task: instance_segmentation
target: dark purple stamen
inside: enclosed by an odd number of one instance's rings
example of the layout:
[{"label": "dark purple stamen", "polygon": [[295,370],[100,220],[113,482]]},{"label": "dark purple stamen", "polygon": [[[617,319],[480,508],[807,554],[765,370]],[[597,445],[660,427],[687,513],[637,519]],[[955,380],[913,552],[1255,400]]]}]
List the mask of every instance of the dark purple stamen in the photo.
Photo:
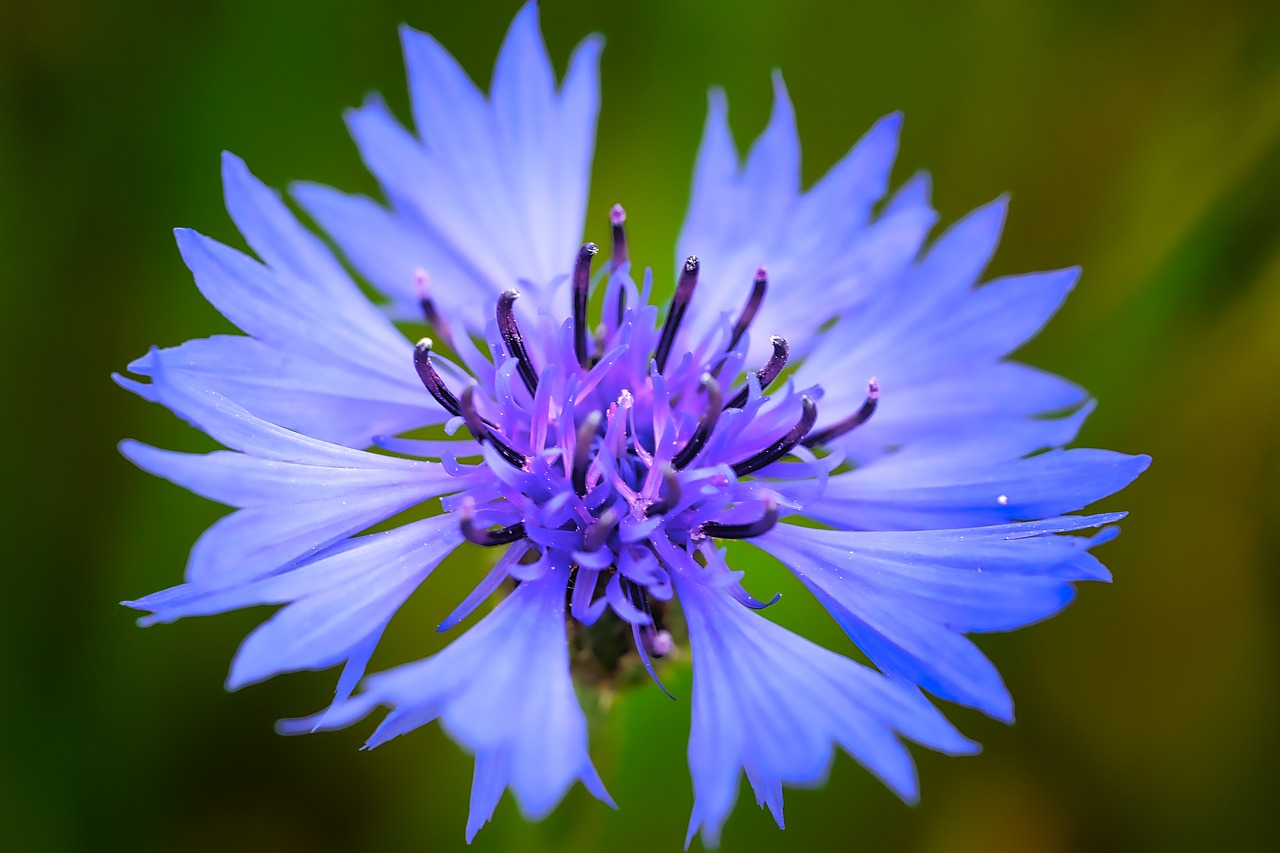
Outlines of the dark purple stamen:
[{"label": "dark purple stamen", "polygon": [[768,285],[767,270],[762,265],[756,271],[751,292],[736,322],[726,351],[732,351],[754,319],[761,305],[766,293]]},{"label": "dark purple stamen", "polygon": [[515,318],[513,307],[515,301],[519,296],[519,291],[508,290],[501,295],[498,301],[496,314],[499,330],[506,345],[508,355],[517,360],[518,371],[530,394],[536,393],[538,378],[527,350],[524,345],[523,338]]},{"label": "dark purple stamen", "polygon": [[422,338],[415,347],[414,356],[414,364],[421,381],[436,401],[447,411],[457,417],[461,412],[458,399],[444,383],[439,374],[431,363],[430,357],[433,341],[429,338]]},{"label": "dark purple stamen", "polygon": [[771,497],[766,499],[765,506],[765,513],[761,519],[753,522],[738,524],[724,524],[716,522],[707,522],[701,525],[702,532],[708,537],[723,539],[747,539],[759,536],[767,532],[777,524],[779,517],[776,503]]},{"label": "dark purple stamen", "polygon": [[[610,212],[610,218],[612,234],[612,255],[610,265],[611,272],[615,272],[625,263],[629,260],[629,253],[625,227],[626,213],[620,204],[615,204]],[[624,321],[627,304],[626,288],[619,287],[617,307],[617,324],[620,328]]]},{"label": "dark purple stamen", "polygon": [[451,329],[446,319],[440,313],[437,307],[429,295],[429,287],[430,277],[426,270],[418,269],[415,274],[415,287],[424,319],[447,345],[452,348],[453,344]]},{"label": "dark purple stamen", "polygon": [[603,417],[601,411],[597,410],[590,413],[577,430],[575,450],[572,471],[572,479],[575,492],[580,496],[585,496],[587,492],[586,480],[591,457],[592,444],[598,432]]},{"label": "dark purple stamen", "polygon": [[678,329],[696,288],[700,263],[696,256],[689,256],[686,260],[675,291],[660,337],[655,356],[659,373],[664,371]]},{"label": "dark purple stamen", "polygon": [[851,431],[866,422],[872,415],[876,409],[879,395],[879,388],[876,378],[869,380],[867,396],[860,408],[851,415],[832,425],[809,435],[803,441],[804,446],[811,447],[825,444]]},{"label": "dark purple stamen", "polygon": [[732,470],[739,476],[754,472],[783,457],[803,439],[813,427],[817,417],[817,407],[813,400],[806,395],[802,397],[802,416],[795,426],[784,435],[763,450],[732,466]]},{"label": "dark purple stamen", "polygon": [[463,391],[459,404],[460,412],[473,436],[480,443],[489,442],[500,455],[513,466],[523,470],[527,466],[528,460],[505,441],[502,436],[490,429],[486,422],[479,414],[474,403],[474,394],[476,386],[472,384]]},{"label": "dark purple stamen", "polygon": [[715,427],[722,409],[722,397],[718,382],[711,374],[707,373],[702,376],[701,388],[707,399],[707,405],[699,419],[693,433],[686,444],[676,455],[673,460],[674,469],[682,470],[694,460],[707,442]]},{"label": "dark purple stamen", "polygon": [[629,260],[628,247],[625,228],[626,212],[620,204],[615,204],[611,210],[609,215],[612,233],[612,256],[610,264],[611,271],[615,271]]},{"label": "dark purple stamen", "polygon": [[589,367],[587,347],[587,316],[590,282],[590,270],[592,259],[599,252],[596,243],[588,242],[581,247],[576,260],[573,276],[573,312],[575,353],[579,364],[585,368]]},{"label": "dark purple stamen", "polygon": [[477,527],[474,520],[474,507],[468,502],[460,509],[460,529],[466,539],[475,544],[486,547],[498,546],[515,542],[525,537],[524,522],[518,522],[508,526],[495,529]]},{"label": "dark purple stamen", "polygon": [[598,551],[604,546],[609,535],[617,525],[620,516],[615,508],[611,507],[601,514],[597,521],[586,529],[583,535],[583,551],[588,552]]},{"label": "dark purple stamen", "polygon": [[665,465],[662,470],[663,482],[663,489],[661,498],[649,506],[646,512],[647,517],[666,514],[678,505],[682,496],[682,488],[680,480],[675,468],[669,465]]},{"label": "dark purple stamen", "polygon": [[[773,352],[764,367],[756,374],[761,388],[762,392],[774,381],[785,367],[789,356],[789,344],[785,339],[779,336],[774,336],[770,338],[773,348]],[[744,386],[731,399],[724,408],[741,408],[746,404],[749,394],[749,386]]]}]

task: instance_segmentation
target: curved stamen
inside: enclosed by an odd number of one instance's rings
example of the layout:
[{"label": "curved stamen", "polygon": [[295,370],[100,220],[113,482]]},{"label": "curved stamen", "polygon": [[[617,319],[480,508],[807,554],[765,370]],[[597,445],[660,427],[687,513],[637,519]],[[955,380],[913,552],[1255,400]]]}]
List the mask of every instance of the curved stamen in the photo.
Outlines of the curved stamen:
[{"label": "curved stamen", "polygon": [[450,327],[447,321],[439,311],[429,294],[430,286],[430,276],[426,270],[419,268],[415,273],[415,288],[424,319],[431,326],[450,348],[454,347]]},{"label": "curved stamen", "polygon": [[509,355],[517,360],[518,371],[530,394],[535,394],[538,382],[537,373],[534,369],[528,352],[524,345],[523,338],[515,318],[513,307],[515,301],[519,296],[519,291],[507,290],[499,297],[496,314],[498,325]]},{"label": "curved stamen", "polygon": [[[762,392],[774,381],[786,366],[789,355],[789,344],[785,339],[779,336],[773,336],[770,340],[773,347],[773,352],[763,368],[756,374],[761,388]],[[741,409],[746,403],[749,393],[749,386],[743,386],[724,407]]]},{"label": "curved stamen", "polygon": [[678,329],[696,288],[700,264],[697,256],[689,256],[686,260],[681,274],[663,327],[655,354],[655,358],[659,372],[664,371]]},{"label": "curved stamen", "polygon": [[475,544],[486,547],[490,547],[512,543],[525,537],[524,522],[519,522],[505,527],[494,529],[477,527],[474,520],[474,503],[468,500],[460,510],[460,525],[461,531],[466,539]]},{"label": "curved stamen", "polygon": [[722,539],[747,539],[762,535],[770,530],[777,524],[779,517],[776,503],[771,496],[765,500],[765,512],[762,518],[753,522],[738,524],[724,524],[716,522],[707,522],[701,525],[701,530],[706,536]]},{"label": "curved stamen", "polygon": [[797,424],[783,436],[761,451],[746,459],[733,465],[732,470],[739,476],[754,472],[783,457],[803,439],[813,427],[817,417],[817,407],[813,400],[806,395],[802,399],[803,413]]},{"label": "curved stamen", "polygon": [[583,535],[583,550],[587,552],[597,552],[603,547],[609,535],[617,525],[620,516],[615,508],[611,507],[602,513],[595,523],[586,529]]},{"label": "curved stamen", "polygon": [[682,470],[691,463],[706,444],[715,427],[722,409],[721,403],[722,398],[718,382],[710,373],[703,373],[701,388],[707,398],[707,405],[697,423],[695,430],[685,445],[673,459],[673,465],[676,470]]},{"label": "curved stamen", "polygon": [[504,459],[519,469],[525,469],[528,463],[527,458],[513,448],[497,433],[490,429],[485,420],[481,418],[474,404],[474,395],[476,386],[472,384],[463,391],[459,404],[460,412],[477,443],[489,442]]},{"label": "curved stamen", "polygon": [[862,405],[857,411],[838,422],[830,426],[809,435],[803,441],[804,447],[812,447],[825,444],[851,431],[866,422],[872,415],[876,409],[879,395],[878,381],[873,377],[868,383],[868,389],[867,396]]},{"label": "curved stamen", "polygon": [[663,483],[662,497],[647,508],[646,517],[665,514],[669,512],[677,506],[682,496],[682,486],[676,470],[671,465],[664,465],[662,469]]},{"label": "curved stamen", "polygon": [[586,480],[591,457],[592,444],[598,432],[603,417],[601,411],[597,410],[590,413],[577,430],[572,472],[572,480],[575,491],[579,496],[585,496],[587,492]]},{"label": "curved stamen", "polygon": [[455,416],[461,413],[458,399],[445,384],[439,374],[431,363],[430,357],[433,341],[429,338],[423,338],[416,344],[414,352],[414,364],[421,381],[433,397],[446,411]]},{"label": "curved stamen", "polygon": [[726,351],[732,351],[754,319],[761,305],[766,293],[768,285],[768,276],[766,268],[761,265],[756,271],[751,292],[736,322],[729,342]]},{"label": "curved stamen", "polygon": [[587,316],[590,282],[590,268],[592,259],[598,252],[598,246],[592,242],[587,242],[581,247],[576,260],[573,276],[573,314],[575,354],[580,365],[585,368],[589,368],[587,347]]}]

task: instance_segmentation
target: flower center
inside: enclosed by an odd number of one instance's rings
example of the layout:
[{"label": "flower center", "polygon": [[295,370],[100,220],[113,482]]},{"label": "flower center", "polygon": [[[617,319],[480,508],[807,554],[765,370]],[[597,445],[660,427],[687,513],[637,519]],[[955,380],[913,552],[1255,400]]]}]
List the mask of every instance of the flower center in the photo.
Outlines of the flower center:
[{"label": "flower center", "polygon": [[[683,265],[663,322],[643,291],[632,281],[622,207],[610,211],[614,255],[596,279],[604,282],[599,322],[593,332],[588,318],[597,245],[588,242],[579,251],[571,278],[572,317],[559,323],[544,313],[533,322],[517,319],[518,291],[502,293],[485,337],[492,359],[465,355],[428,296],[425,273],[419,277],[423,316],[463,359],[469,371],[447,362],[445,373],[467,384],[456,394],[438,368],[430,338],[415,346],[415,368],[428,391],[480,445],[490,477],[451,500],[465,538],[481,547],[517,544],[509,573],[515,578],[552,567],[570,572],[569,606],[576,645],[590,652],[608,674],[626,654],[627,625],[644,664],[671,651],[673,641],[664,624],[664,603],[672,598],[669,571],[683,561],[723,562],[714,540],[753,538],[775,526],[784,507],[797,507],[759,475],[812,476],[801,468],[822,464],[807,448],[827,443],[868,420],[879,396],[874,381],[864,406],[849,417],[815,432],[818,389],[765,394],[781,377],[791,353],[786,339],[772,337],[772,353],[759,369],[745,372],[748,334],[769,290],[767,272],[759,268],[740,313],[703,340],[681,339],[682,324],[697,289],[700,261],[692,255]],[[740,600],[751,606],[765,606],[737,587]],[[725,377],[746,376],[735,388]],[[781,462],[793,453],[799,463]]]}]

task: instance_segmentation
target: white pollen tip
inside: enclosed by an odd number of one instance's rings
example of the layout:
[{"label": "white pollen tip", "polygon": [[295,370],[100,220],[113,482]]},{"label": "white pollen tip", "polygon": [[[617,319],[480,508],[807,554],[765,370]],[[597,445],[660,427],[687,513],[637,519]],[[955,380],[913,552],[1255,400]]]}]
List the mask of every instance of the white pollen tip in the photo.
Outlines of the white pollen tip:
[{"label": "white pollen tip", "polygon": [[880,388],[877,377],[871,377],[868,382],[868,396],[872,399],[878,399]]},{"label": "white pollen tip", "polygon": [[427,336],[417,341],[416,348],[422,350],[430,350],[433,346],[433,340]]},{"label": "white pollen tip", "polygon": [[1001,495],[997,496],[997,503],[1003,506],[1008,504],[1009,500],[1007,495]]},{"label": "white pollen tip", "polygon": [[623,389],[618,399],[618,404],[625,409],[631,409],[634,403],[634,398],[630,391]]}]

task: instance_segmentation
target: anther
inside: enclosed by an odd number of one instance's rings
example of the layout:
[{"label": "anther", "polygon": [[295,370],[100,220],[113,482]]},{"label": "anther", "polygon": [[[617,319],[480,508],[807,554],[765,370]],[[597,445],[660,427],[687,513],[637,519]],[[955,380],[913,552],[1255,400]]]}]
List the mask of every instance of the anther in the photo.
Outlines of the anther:
[{"label": "anther", "polygon": [[599,551],[604,545],[609,535],[617,525],[620,516],[615,508],[611,507],[602,513],[595,523],[588,527],[583,535],[583,550],[587,552]]},{"label": "anther", "polygon": [[[756,374],[761,388],[762,392],[774,381],[785,367],[789,356],[789,344],[785,339],[779,336],[773,336],[770,340],[773,347],[773,352],[764,367]],[[724,407],[726,408],[742,408],[747,402],[749,390],[748,386],[743,386]]]},{"label": "anther", "polygon": [[474,520],[475,513],[473,501],[467,500],[462,506],[459,512],[460,516],[460,529],[466,539],[475,544],[486,547],[492,547],[512,543],[525,537],[524,522],[519,522],[505,527],[494,529],[477,527]]},{"label": "anther", "polygon": [[598,432],[602,419],[602,413],[598,410],[591,412],[577,430],[572,472],[572,479],[575,492],[581,496],[585,496],[587,492],[586,478],[591,458],[592,445]]},{"label": "anther", "polygon": [[673,466],[678,470],[684,469],[695,459],[707,442],[715,427],[722,409],[722,397],[718,382],[709,372],[702,375],[701,388],[707,399],[707,405],[699,419],[693,433],[685,445],[676,455],[673,460]]},{"label": "anther", "polygon": [[646,512],[647,517],[666,514],[675,508],[679,503],[682,496],[682,488],[679,476],[675,468],[669,465],[664,465],[662,470],[663,482],[663,491],[660,499],[649,506]]},{"label": "anther", "polygon": [[505,343],[509,355],[517,360],[518,372],[531,395],[536,392],[538,378],[533,366],[528,352],[524,345],[523,338],[515,318],[513,307],[515,300],[520,296],[517,290],[507,290],[499,297],[496,314],[499,330]]},{"label": "anther", "polygon": [[431,363],[430,356],[433,343],[430,338],[423,338],[416,344],[414,352],[414,364],[421,381],[433,397],[446,411],[455,416],[461,413],[458,399],[444,383],[439,374]]},{"label": "anther", "polygon": [[660,373],[664,370],[679,327],[696,288],[700,264],[697,256],[689,256],[686,260],[675,291],[659,340],[655,354],[658,369]]},{"label": "anther", "polygon": [[702,531],[706,536],[722,539],[747,539],[759,536],[767,532],[777,524],[779,517],[776,503],[771,496],[765,500],[765,512],[762,518],[756,521],[742,524],[725,524],[714,522],[707,522],[701,525]]},{"label": "anther", "polygon": [[587,313],[589,297],[591,259],[599,252],[596,243],[588,242],[581,247],[576,260],[573,276],[573,310],[575,354],[580,365],[589,368],[587,346]]},{"label": "anther", "polygon": [[754,319],[766,294],[768,283],[768,276],[766,268],[762,266],[756,270],[751,292],[736,322],[726,351],[732,351]]},{"label": "anther", "polygon": [[868,390],[866,398],[860,408],[851,415],[832,425],[809,435],[803,441],[803,446],[812,447],[825,444],[851,431],[866,422],[873,414],[877,406],[879,394],[879,388],[877,380],[873,377],[868,383]]},{"label": "anther", "polygon": [[783,436],[763,450],[732,466],[734,473],[740,476],[756,471],[783,457],[803,439],[813,427],[817,417],[817,407],[813,400],[806,395],[802,397],[803,413],[797,424]]},{"label": "anther", "polygon": [[415,288],[424,319],[432,327],[448,346],[453,347],[453,343],[450,326],[429,296],[430,277],[426,270],[419,268],[415,273]]},{"label": "anther", "polygon": [[479,414],[474,403],[474,394],[476,385],[472,384],[464,390],[459,402],[460,413],[476,441],[480,443],[489,442],[504,459],[514,466],[523,470],[529,462],[524,456],[513,448],[499,435],[491,430]]}]

